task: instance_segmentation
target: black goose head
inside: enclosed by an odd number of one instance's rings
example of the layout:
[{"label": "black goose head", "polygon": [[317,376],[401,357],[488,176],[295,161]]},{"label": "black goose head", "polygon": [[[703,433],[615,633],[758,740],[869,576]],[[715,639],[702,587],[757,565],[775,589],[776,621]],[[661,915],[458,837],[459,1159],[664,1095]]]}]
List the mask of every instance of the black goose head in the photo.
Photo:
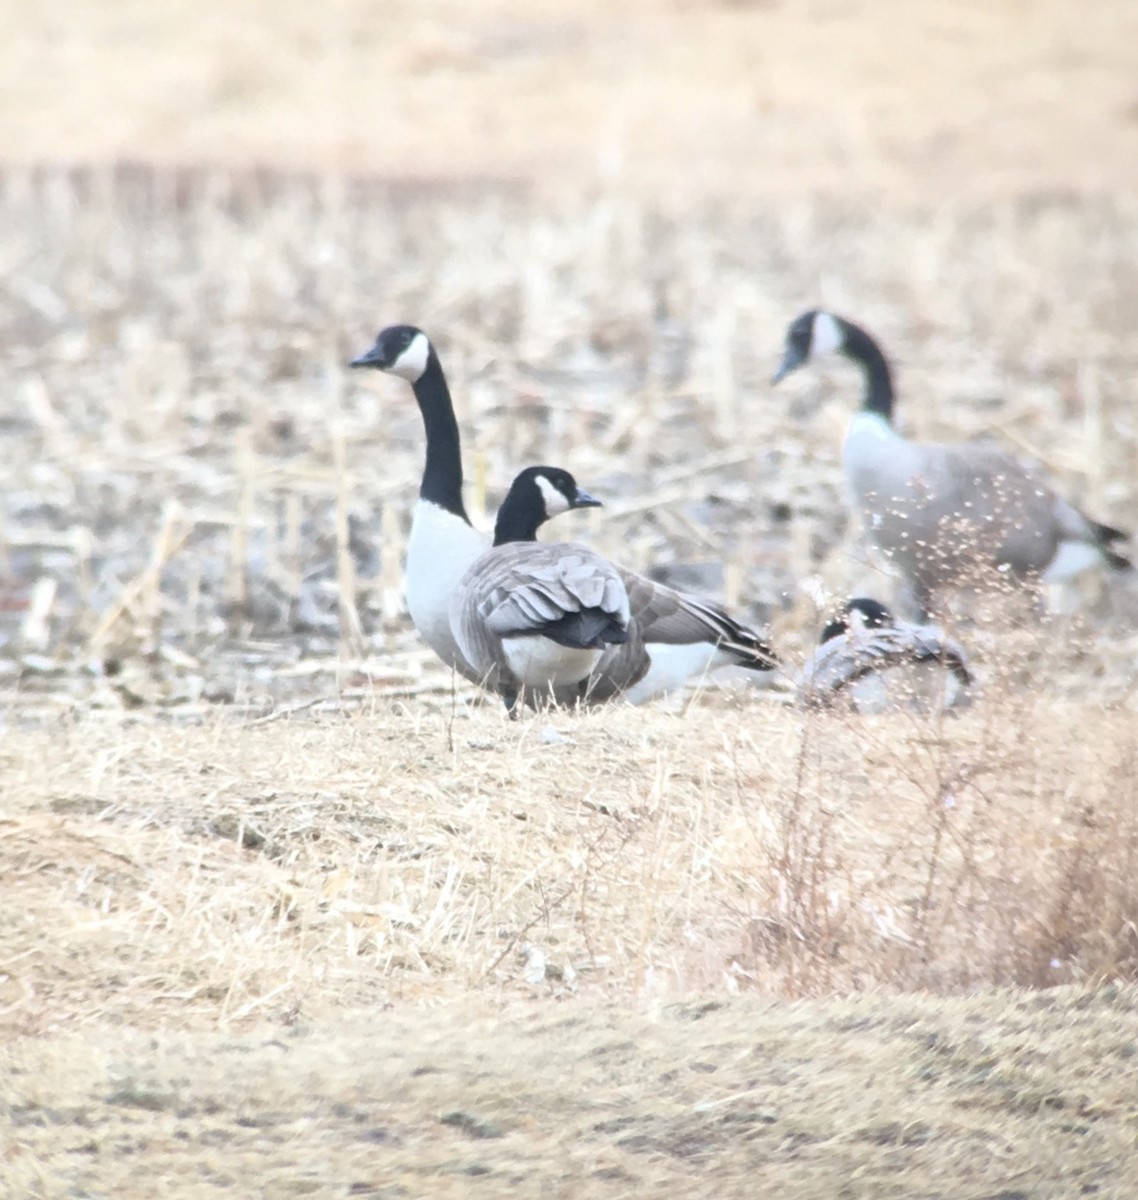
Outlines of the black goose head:
[{"label": "black goose head", "polygon": [[845,347],[846,333],[845,322],[825,311],[814,309],[803,313],[793,321],[787,329],[783,359],[771,381],[775,385],[814,356],[840,351]]},{"label": "black goose head", "polygon": [[433,353],[432,345],[423,331],[412,325],[392,325],[381,330],[370,349],[350,362],[350,366],[357,368],[369,367],[399,376],[413,385],[418,382],[426,371]]},{"label": "black goose head", "polygon": [[890,627],[894,622],[893,616],[887,607],[874,599],[863,597],[857,597],[847,601],[823,629],[819,641],[823,644],[854,629],[869,629]]},{"label": "black goose head", "polygon": [[495,544],[516,541],[534,541],[538,528],[548,519],[570,509],[602,506],[602,502],[581,488],[570,473],[559,468],[547,466],[535,466],[524,469],[514,480],[499,510],[495,528]]}]

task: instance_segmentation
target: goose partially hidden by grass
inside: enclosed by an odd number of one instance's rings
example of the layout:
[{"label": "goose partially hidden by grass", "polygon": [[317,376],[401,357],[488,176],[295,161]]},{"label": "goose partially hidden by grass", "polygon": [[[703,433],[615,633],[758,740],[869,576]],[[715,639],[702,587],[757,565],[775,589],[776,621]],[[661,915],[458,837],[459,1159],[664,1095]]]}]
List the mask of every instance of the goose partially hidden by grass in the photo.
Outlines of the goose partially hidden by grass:
[{"label": "goose partially hidden by grass", "polygon": [[970,703],[973,679],[963,648],[937,627],[898,621],[883,603],[861,596],[847,601],[823,629],[818,645],[797,678],[799,701],[808,707],[817,708],[846,705],[861,713],[903,706],[925,712],[943,708],[958,708]]},{"label": "goose partially hidden by grass", "polygon": [[842,355],[860,367],[866,383],[862,406],[849,425],[843,448],[843,465],[851,501],[860,516],[867,537],[898,569],[922,612],[928,616],[939,590],[964,586],[990,588],[1009,578],[1030,583],[1062,581],[1097,565],[1126,570],[1132,564],[1112,547],[1128,536],[1124,531],[1092,520],[1059,495],[1043,471],[988,443],[922,444],[905,439],[893,426],[894,390],[889,366],[877,342],[861,327],[825,311],[811,310],[798,317],[787,330],[784,357],[772,382],[777,383],[811,359],[833,352]]},{"label": "goose partially hidden by grass", "polygon": [[[463,477],[459,433],[449,389],[435,348],[420,329],[405,324],[382,329],[371,348],[351,362],[353,367],[379,369],[410,382],[421,411],[426,434],[426,460],[407,551],[406,590],[409,611],[418,632],[444,662],[477,682],[480,672],[467,660],[456,640],[450,622],[450,600],[465,571],[489,548],[489,538],[471,525],[462,498]],[[761,671],[772,670],[777,660],[762,637],[717,606],[658,584],[639,574],[618,567],[628,595],[631,618],[626,642],[607,649],[588,680],[587,699],[596,704],[621,697],[638,704],[700,677],[719,666],[738,665]]]},{"label": "goose partially hidden by grass", "polygon": [[548,518],[573,508],[600,506],[600,501],[580,489],[571,474],[555,467],[528,467],[517,476],[497,514],[493,547],[474,562],[460,580],[450,599],[450,623],[456,644],[485,687],[502,695],[512,716],[520,698],[533,707],[585,697],[587,681],[608,646],[627,643],[630,614],[628,594],[617,568],[589,548],[573,543],[538,543],[537,530]]}]

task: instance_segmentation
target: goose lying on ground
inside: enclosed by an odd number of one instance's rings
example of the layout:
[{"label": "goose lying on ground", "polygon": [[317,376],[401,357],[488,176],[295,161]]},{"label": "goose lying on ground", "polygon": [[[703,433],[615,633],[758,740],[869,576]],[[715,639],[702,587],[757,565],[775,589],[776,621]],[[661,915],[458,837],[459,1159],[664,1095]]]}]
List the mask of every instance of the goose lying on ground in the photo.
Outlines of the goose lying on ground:
[{"label": "goose lying on ground", "polygon": [[617,568],[587,547],[571,543],[538,543],[537,530],[548,518],[572,508],[599,506],[601,502],[580,489],[569,472],[550,467],[529,467],[517,476],[498,512],[493,547],[475,561],[460,580],[450,599],[450,619],[454,641],[485,687],[502,695],[512,716],[520,697],[532,707],[575,695],[583,699],[588,680],[607,646],[628,641],[629,598]]},{"label": "goose lying on ground", "polygon": [[[465,659],[454,637],[450,622],[450,599],[463,574],[489,547],[489,539],[471,525],[462,500],[462,470],[459,434],[449,390],[437,353],[426,335],[414,326],[400,325],[382,329],[371,348],[350,365],[381,370],[410,382],[421,411],[426,434],[426,461],[407,552],[406,583],[408,607],[415,627],[442,660],[473,680],[479,672]],[[739,665],[763,672],[774,668],[775,656],[761,636],[717,607],[618,567],[628,594],[631,616],[626,643],[608,648],[590,678],[587,689],[590,702],[604,702],[621,697],[638,704],[723,665]]]},{"label": "goose lying on ground", "polygon": [[1001,579],[1054,583],[1099,564],[1122,570],[1131,564],[1111,547],[1128,534],[1090,519],[1059,495],[1041,469],[1024,465],[1008,453],[988,443],[922,444],[905,439],[893,426],[894,391],[889,367],[879,346],[863,328],[827,312],[813,309],[797,318],[788,329],[783,360],[773,379],[775,384],[815,356],[838,352],[862,368],[866,386],[861,408],[850,423],[843,447],[843,465],[852,505],[856,508],[868,538],[898,568],[923,614],[930,614],[936,592],[945,588],[998,586]]},{"label": "goose lying on ground", "polygon": [[859,597],[848,601],[823,629],[819,644],[796,679],[800,701],[808,707],[830,707],[844,702],[860,712],[878,711],[888,707],[908,707],[929,711],[939,708],[956,708],[970,703],[973,680],[963,648],[937,627],[897,621],[885,606],[873,599]]}]

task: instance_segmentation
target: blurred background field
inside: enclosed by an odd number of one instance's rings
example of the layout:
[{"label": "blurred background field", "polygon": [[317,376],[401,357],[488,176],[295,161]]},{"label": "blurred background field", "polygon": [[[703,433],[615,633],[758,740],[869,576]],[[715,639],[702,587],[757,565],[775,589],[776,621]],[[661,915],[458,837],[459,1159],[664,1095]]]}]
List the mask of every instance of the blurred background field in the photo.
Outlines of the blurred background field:
[{"label": "blurred background field", "polygon": [[619,181],[653,198],[799,197],[804,193],[937,202],[948,194],[991,197],[1029,190],[1085,192],[1133,189],[1138,122],[1133,48],[1138,38],[1138,12],[1125,0],[1080,5],[1067,0],[882,0],[874,5],[840,0],[628,0],[624,3],[497,0],[343,0],[320,6],[296,0],[173,1],[157,7],[136,0],[52,2],[32,6],[5,0],[0,145],[19,160],[137,157],[164,162],[271,163],[295,168],[375,171],[412,179],[510,179],[531,187],[576,190]]},{"label": "blurred background field", "polygon": [[[206,1195],[258,1179],[276,1195],[697,1195],[712,1168],[724,1192],[751,1195],[756,1178],[793,1195],[1133,1195],[1135,926],[1138,587],[1087,581],[1074,619],[967,630],[982,680],[979,704],[957,721],[803,717],[784,693],[701,690],[685,703],[511,724],[451,682],[417,641],[402,610],[400,564],[423,451],[419,414],[404,383],[345,371],[383,323],[415,321],[438,343],[462,423],[472,506],[483,520],[521,465],[567,465],[608,507],[562,520],[562,533],[728,602],[772,631],[792,667],[817,632],[816,594],[889,585],[856,562],[841,506],[839,443],[860,384],[841,364],[769,388],[787,322],[820,301],[876,331],[897,367],[900,422],[915,435],[950,439],[992,432],[1045,463],[1099,519],[1138,528],[1134,380],[1138,372],[1138,9],[1126,3],[503,3],[5,5],[0,60],[0,513],[0,1026],[7,1040],[0,1146],[11,1196],[138,1195]],[[275,1084],[274,1054],[298,1059],[296,1091]],[[382,1060],[379,1089],[352,1056]]]}]

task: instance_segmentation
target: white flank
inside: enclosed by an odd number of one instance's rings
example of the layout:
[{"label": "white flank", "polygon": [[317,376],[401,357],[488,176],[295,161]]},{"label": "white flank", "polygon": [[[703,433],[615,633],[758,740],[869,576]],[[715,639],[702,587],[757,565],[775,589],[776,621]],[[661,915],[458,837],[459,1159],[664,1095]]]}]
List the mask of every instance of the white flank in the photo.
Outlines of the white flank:
[{"label": "white flank", "polygon": [[831,314],[821,310],[815,315],[812,332],[810,351],[811,356],[822,355],[840,350],[844,344],[844,339],[841,328]]},{"label": "white flank", "polygon": [[535,479],[543,498],[547,517],[551,517],[567,511],[570,506],[568,498],[551,483],[546,476],[538,474]]},{"label": "white flank", "polygon": [[600,659],[602,651],[598,649],[573,648],[560,645],[541,635],[503,638],[502,651],[509,669],[526,688],[544,692],[551,687],[557,688],[571,686],[586,678]]},{"label": "white flank", "polygon": [[404,351],[392,363],[388,371],[412,384],[416,383],[422,376],[426,368],[430,351],[430,342],[423,333],[419,332],[412,339]]},{"label": "white flank", "polygon": [[437,655],[450,666],[469,671],[451,633],[449,610],[451,596],[464,573],[490,546],[490,538],[436,504],[420,499],[415,508],[405,567],[405,590],[408,609],[417,631]]},{"label": "white flank", "polygon": [[625,692],[623,697],[631,704],[638,705],[664,693],[682,688],[690,682],[698,683],[708,672],[737,660],[706,641],[692,644],[678,645],[658,643],[647,643],[646,648],[650,658],[650,667],[644,677]]},{"label": "white flank", "polygon": [[1059,545],[1055,554],[1042,574],[1042,579],[1047,583],[1055,583],[1071,579],[1091,569],[1101,567],[1105,560],[1099,548],[1087,542],[1063,541]]}]

